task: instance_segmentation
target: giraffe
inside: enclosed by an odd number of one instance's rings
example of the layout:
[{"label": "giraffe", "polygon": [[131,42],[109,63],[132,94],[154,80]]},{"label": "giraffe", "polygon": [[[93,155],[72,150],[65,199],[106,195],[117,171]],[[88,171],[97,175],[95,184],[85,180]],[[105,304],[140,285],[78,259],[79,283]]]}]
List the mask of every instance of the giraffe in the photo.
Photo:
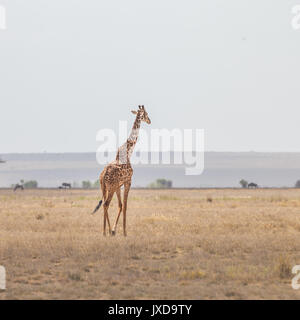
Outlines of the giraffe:
[{"label": "giraffe", "polygon": [[[108,224],[109,232],[112,236],[116,234],[116,229],[122,210],[123,212],[123,233],[126,237],[126,221],[127,201],[132,179],[133,171],[132,167],[130,163],[130,158],[132,154],[138,138],[140,126],[142,121],[151,124],[151,122],[145,109],[144,105],[139,105],[137,111],[131,111],[136,117],[130,134],[127,140],[123,145],[119,147],[115,160],[107,165],[100,174],[100,185],[102,192],[102,197],[92,214],[94,214],[101,206],[102,202],[104,202],[103,206],[104,210],[103,235],[106,236],[106,221]],[[115,222],[112,229],[111,228],[110,221],[108,215],[108,209],[114,193],[117,193],[119,211]],[[121,187],[124,186],[123,204],[121,198]]]}]

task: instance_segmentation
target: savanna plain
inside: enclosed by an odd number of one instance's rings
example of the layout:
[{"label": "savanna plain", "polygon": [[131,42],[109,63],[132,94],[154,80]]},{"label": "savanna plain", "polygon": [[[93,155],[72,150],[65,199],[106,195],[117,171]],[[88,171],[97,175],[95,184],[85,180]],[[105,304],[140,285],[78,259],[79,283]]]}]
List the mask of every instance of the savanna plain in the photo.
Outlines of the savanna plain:
[{"label": "savanna plain", "polygon": [[[291,272],[293,266],[300,263],[300,189],[259,189],[255,190],[221,189],[199,190],[131,190],[129,195],[127,217],[127,238],[123,237],[121,216],[116,236],[102,236],[103,218],[103,207],[94,215],[90,215],[99,200],[100,190],[40,190],[19,191],[0,190],[0,264],[6,268],[6,290],[0,291],[0,299],[300,299],[300,290],[291,289],[291,281],[294,276]],[[116,196],[114,197],[109,212],[111,223],[115,221],[118,209]]]}]

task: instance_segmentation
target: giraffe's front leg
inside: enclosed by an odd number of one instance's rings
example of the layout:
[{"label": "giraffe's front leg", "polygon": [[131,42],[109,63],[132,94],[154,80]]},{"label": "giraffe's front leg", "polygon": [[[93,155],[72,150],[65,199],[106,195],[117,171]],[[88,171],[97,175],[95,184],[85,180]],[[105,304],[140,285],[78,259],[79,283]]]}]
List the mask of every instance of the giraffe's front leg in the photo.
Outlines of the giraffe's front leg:
[{"label": "giraffe's front leg", "polygon": [[120,215],[122,211],[122,204],[121,195],[121,191],[119,188],[116,192],[118,200],[119,210],[118,215],[112,230],[112,235],[115,235],[116,233],[116,229],[119,219]]},{"label": "giraffe's front leg", "polygon": [[104,209],[104,215],[103,230],[103,236],[106,236],[106,213]]},{"label": "giraffe's front leg", "polygon": [[126,217],[127,205],[127,201],[129,192],[131,185],[131,181],[125,184],[124,185],[124,192],[123,209],[123,232],[124,236],[127,236],[126,227]]},{"label": "giraffe's front leg", "polygon": [[109,230],[109,234],[112,235],[112,232],[109,218],[108,213],[106,217],[108,224]]}]

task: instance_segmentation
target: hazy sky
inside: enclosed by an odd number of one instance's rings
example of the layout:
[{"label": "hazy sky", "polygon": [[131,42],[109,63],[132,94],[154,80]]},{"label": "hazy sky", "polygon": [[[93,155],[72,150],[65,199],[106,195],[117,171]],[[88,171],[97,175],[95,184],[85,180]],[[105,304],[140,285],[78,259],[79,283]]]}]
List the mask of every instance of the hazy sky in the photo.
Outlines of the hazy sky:
[{"label": "hazy sky", "polygon": [[96,133],[100,128],[116,129],[119,120],[133,121],[134,117],[129,111],[136,105],[145,104],[152,122],[151,128],[205,128],[205,150],[226,151],[300,151],[300,30],[293,30],[291,26],[291,10],[294,5],[300,4],[300,0],[186,0],[29,0],[0,0],[0,4],[6,7],[7,30],[0,30],[0,153],[13,152],[52,152],[97,151]]}]

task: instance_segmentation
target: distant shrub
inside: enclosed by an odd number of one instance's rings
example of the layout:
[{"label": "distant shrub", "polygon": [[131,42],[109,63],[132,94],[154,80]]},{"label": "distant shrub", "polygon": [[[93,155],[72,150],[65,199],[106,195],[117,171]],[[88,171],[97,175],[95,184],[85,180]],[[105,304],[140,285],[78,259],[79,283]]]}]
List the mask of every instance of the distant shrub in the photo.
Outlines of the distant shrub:
[{"label": "distant shrub", "polygon": [[281,255],[279,258],[279,260],[277,266],[277,270],[279,277],[283,279],[287,279],[291,277],[291,264],[288,256],[286,255]]},{"label": "distant shrub", "polygon": [[241,181],[239,182],[242,188],[247,188],[248,186],[248,182],[246,180],[242,179],[243,180],[239,180]]},{"label": "distant shrub", "polygon": [[81,281],[82,279],[82,278],[81,274],[77,272],[73,273],[74,272],[69,272],[68,275],[69,279],[72,280],[77,281]]},{"label": "distant shrub", "polygon": [[85,189],[90,189],[92,187],[92,183],[90,181],[86,180],[87,181],[82,181],[82,188]]},{"label": "distant shrub", "polygon": [[44,215],[40,214],[39,213],[36,217],[37,220],[41,220],[44,219]]},{"label": "distant shrub", "polygon": [[79,186],[79,185],[75,180],[72,185],[73,188],[78,188]]},{"label": "distant shrub", "polygon": [[156,181],[148,185],[148,188],[172,188],[172,182],[171,180],[161,179],[157,179]]},{"label": "distant shrub", "polygon": [[100,180],[98,179],[94,182],[93,187],[95,188],[99,188],[100,186]]},{"label": "distant shrub", "polygon": [[38,182],[34,180],[32,180],[24,182],[23,186],[24,186],[25,189],[34,189],[38,188]]},{"label": "distant shrub", "polygon": [[295,188],[300,188],[300,180],[296,180],[298,181],[295,183]]}]

